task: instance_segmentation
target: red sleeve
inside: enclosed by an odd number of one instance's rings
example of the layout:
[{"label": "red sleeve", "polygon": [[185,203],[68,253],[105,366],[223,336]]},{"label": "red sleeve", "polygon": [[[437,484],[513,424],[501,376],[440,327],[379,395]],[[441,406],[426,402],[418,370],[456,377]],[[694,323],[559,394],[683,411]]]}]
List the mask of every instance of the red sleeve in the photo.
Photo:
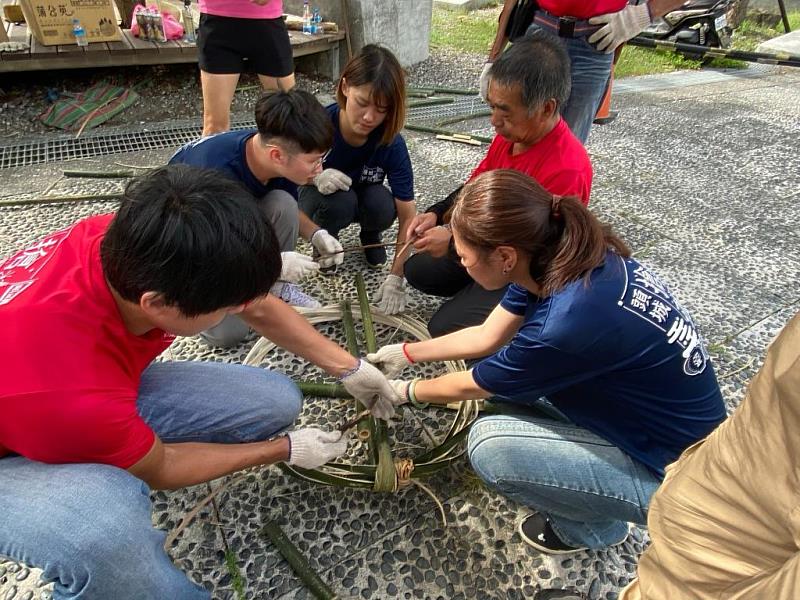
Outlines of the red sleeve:
[{"label": "red sleeve", "polygon": [[155,441],[155,434],[139,415],[136,408],[136,398],[116,392],[99,392],[85,393],[69,390],[56,393],[37,393],[15,403],[15,426],[2,432],[2,437],[7,448],[28,458],[47,463],[96,463],[107,464],[127,469],[146,455]]},{"label": "red sleeve", "polygon": [[591,187],[591,178],[588,179],[583,171],[579,170],[562,170],[555,173],[544,181],[540,182],[543,187],[550,192],[562,196],[575,196],[579,197],[584,205],[588,206]]}]

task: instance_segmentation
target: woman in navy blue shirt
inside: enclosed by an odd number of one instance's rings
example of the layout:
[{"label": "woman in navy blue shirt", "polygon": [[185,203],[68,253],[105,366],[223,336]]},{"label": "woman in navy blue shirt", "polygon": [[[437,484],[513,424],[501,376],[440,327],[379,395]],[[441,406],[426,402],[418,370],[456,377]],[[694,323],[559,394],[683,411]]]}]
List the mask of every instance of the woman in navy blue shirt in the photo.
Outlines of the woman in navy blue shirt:
[{"label": "woman in navy blue shirt", "polygon": [[[337,102],[327,107],[335,132],[333,145],[323,164],[324,169],[314,180],[314,185],[300,188],[299,207],[316,223],[337,238],[341,230],[352,223],[359,223],[361,244],[367,245],[381,242],[381,234],[398,218],[397,250],[403,243],[407,226],[416,213],[411,163],[404,139],[399,133],[405,122],[405,75],[395,56],[386,48],[369,43],[347,63],[338,82],[336,92]],[[385,313],[395,313],[404,310],[405,298],[403,271],[404,256],[395,255],[389,275],[381,287],[376,301]],[[380,268],[387,260],[385,247],[365,249],[365,257],[369,267]],[[388,179],[388,188],[382,184]]]},{"label": "woman in navy blue shirt", "polygon": [[648,501],[664,476],[664,468],[688,446],[704,437],[725,418],[724,406],[712,366],[692,320],[657,275],[631,257],[628,247],[575,198],[553,196],[529,177],[516,171],[498,170],[484,174],[465,186],[454,208],[451,223],[456,250],[469,274],[487,290],[511,284],[503,300],[483,324],[427,341],[386,346],[368,357],[393,377],[411,362],[488,357],[466,372],[450,374],[427,381],[392,381],[401,398],[438,403],[492,397],[512,412],[480,418],[472,427],[467,447],[473,468],[490,486],[537,511],[525,518],[520,527],[521,538],[543,552],[564,553],[586,548],[599,549],[625,540],[629,522],[645,524]]}]

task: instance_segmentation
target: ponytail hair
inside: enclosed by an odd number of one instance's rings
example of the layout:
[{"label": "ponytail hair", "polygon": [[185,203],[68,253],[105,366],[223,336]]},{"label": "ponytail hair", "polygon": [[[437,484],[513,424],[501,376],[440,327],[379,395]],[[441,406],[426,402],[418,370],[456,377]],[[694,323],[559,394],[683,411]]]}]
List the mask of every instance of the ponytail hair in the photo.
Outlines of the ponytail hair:
[{"label": "ponytail hair", "polygon": [[602,223],[575,197],[554,195],[544,189],[532,178],[518,171],[502,169],[484,173],[464,186],[452,210],[451,223],[463,240],[474,247],[492,250],[500,246],[510,246],[530,256],[530,275],[541,287],[544,295],[552,295],[568,284],[583,278],[587,280],[592,270],[602,264],[609,249],[626,258],[631,252],[624,242],[612,232],[610,227]]}]

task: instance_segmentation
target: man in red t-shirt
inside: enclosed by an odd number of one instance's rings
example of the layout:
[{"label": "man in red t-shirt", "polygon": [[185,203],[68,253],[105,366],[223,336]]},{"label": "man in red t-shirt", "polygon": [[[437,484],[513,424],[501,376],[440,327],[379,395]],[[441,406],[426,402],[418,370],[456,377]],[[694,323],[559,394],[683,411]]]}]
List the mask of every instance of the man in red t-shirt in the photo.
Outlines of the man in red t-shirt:
[{"label": "man in red t-shirt", "polygon": [[528,31],[541,30],[559,40],[569,55],[571,71],[571,92],[562,109],[562,115],[579,140],[586,144],[591,126],[607,87],[613,65],[613,54],[617,47],[642,32],[653,18],[660,17],[683,4],[686,0],[646,0],[641,2],[624,0],[539,0],[527,3],[528,8],[536,7],[534,15],[524,11],[534,21],[523,23],[521,32],[507,30],[514,7],[519,3],[515,0],[507,0],[499,17],[496,36],[479,79],[479,91],[485,102],[492,64],[502,52],[509,40],[508,35],[522,34],[530,24]]},{"label": "man in red t-shirt", "polygon": [[[589,202],[592,178],[592,166],[586,150],[573,134],[560,115],[560,108],[569,93],[569,59],[559,43],[546,35],[533,35],[518,42],[493,64],[489,98],[492,114],[491,121],[497,133],[485,157],[469,177],[468,181],[487,171],[499,169],[514,169],[529,175],[552,194],[578,196],[585,205]],[[428,326],[431,335],[436,336],[481,323],[502,298],[506,288],[488,291],[472,280],[450,249],[451,235],[443,219],[454,202],[460,188],[413,220],[408,229],[408,237],[420,236],[414,245],[418,252],[405,263],[405,276],[410,285],[428,294],[450,297],[430,319]]]},{"label": "man in red t-shirt", "polygon": [[268,292],[282,269],[276,235],[246,189],[211,170],[176,165],[157,170],[128,186],[116,215],[95,216],[51,235],[0,263],[0,408],[0,553],[44,569],[55,582],[54,597],[206,599],[209,592],[187,580],[162,549],[164,533],[151,527],[149,489],[172,489],[206,482],[244,468],[282,461],[312,469],[344,453],[347,443],[340,433],[305,427],[276,438],[294,422],[302,405],[302,394],[284,374],[241,365],[184,361],[152,362],[179,336],[195,335],[236,313],[256,330],[335,376],[377,416],[387,418],[395,394],[382,374],[317,332],[299,313]]}]

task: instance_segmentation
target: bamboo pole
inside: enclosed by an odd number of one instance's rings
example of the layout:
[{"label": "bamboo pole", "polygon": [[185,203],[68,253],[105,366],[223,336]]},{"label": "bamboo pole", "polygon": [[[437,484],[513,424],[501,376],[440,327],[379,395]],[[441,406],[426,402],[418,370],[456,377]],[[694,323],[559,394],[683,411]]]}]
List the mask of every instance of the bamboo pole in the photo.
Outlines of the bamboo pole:
[{"label": "bamboo pole", "polygon": [[262,536],[267,537],[292,568],[298,577],[315,597],[321,600],[332,600],[336,598],[335,594],[310,566],[305,558],[289,540],[277,523],[268,519],[261,529]]},{"label": "bamboo pole", "polygon": [[407,103],[407,108],[413,108],[429,106],[441,105],[450,104],[454,102],[454,98],[431,98],[422,100],[414,101]]},{"label": "bamboo pole", "polygon": [[[360,354],[354,323],[351,310],[351,305],[348,300],[344,300],[341,304],[342,316],[342,322],[345,334],[348,351],[354,356],[358,358]],[[371,417],[367,416],[360,419],[357,428],[357,436],[360,441],[369,443],[371,459],[375,462],[377,461],[377,455],[373,451],[373,447],[370,441],[373,439],[375,432],[374,423]],[[357,414],[361,414],[367,409],[357,398],[355,401],[355,409]]]},{"label": "bamboo pole", "polygon": [[130,178],[135,176],[134,171],[109,171],[105,172],[101,171],[81,171],[66,170],[62,171],[62,176],[69,178]]},{"label": "bamboo pole", "polygon": [[488,116],[491,116],[491,111],[487,110],[485,111],[479,111],[479,112],[466,115],[461,115],[439,121],[436,124],[437,127],[441,127],[452,124]]},{"label": "bamboo pole", "polygon": [[[386,422],[381,419],[371,419],[374,426],[374,436],[370,442],[374,446],[373,454],[377,454],[374,491],[391,492],[395,491],[397,479],[390,446],[388,442]],[[377,349],[377,343],[372,316],[364,280],[361,273],[357,273],[355,280],[361,313],[365,339],[365,345],[368,353],[375,353]]]}]

